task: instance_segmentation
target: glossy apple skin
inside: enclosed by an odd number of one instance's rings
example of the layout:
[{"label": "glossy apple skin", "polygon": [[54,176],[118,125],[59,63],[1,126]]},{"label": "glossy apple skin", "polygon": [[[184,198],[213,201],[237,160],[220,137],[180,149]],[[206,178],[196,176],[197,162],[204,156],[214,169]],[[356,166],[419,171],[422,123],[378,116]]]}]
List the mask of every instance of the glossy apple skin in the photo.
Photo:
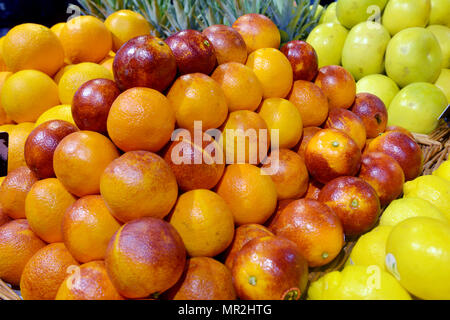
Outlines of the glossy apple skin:
[{"label": "glossy apple skin", "polygon": [[84,130],[93,131],[104,134],[107,132],[107,119],[111,106],[115,100],[121,93],[115,82],[107,79],[95,79],[84,83],[75,94],[72,105],[72,115],[76,124],[80,130]]},{"label": "glossy apple skin", "polygon": [[176,61],[171,49],[164,41],[156,37],[149,35],[145,35],[132,39],[122,46],[117,53],[114,59],[113,66],[114,75],[116,83],[121,91],[136,87],[148,87],[162,92],[170,86],[176,77],[177,71]]},{"label": "glossy apple skin", "polygon": [[310,81],[314,80],[318,72],[318,57],[316,52],[313,47],[309,44],[303,41],[298,40],[294,40],[284,45],[281,50],[286,56],[290,62],[293,68],[294,72],[294,81],[301,80]]},{"label": "glossy apple skin", "polygon": [[166,43],[171,49],[175,57],[179,75],[191,74],[194,73],[202,73],[208,75],[212,73],[216,65],[217,60],[214,48],[210,40],[200,32],[193,30],[184,30],[173,35],[166,39]]},{"label": "glossy apple skin", "polygon": [[68,122],[60,120],[54,120],[43,123],[32,131],[25,142],[24,153],[26,163],[30,170],[34,172],[39,179],[43,179],[55,177],[55,174],[53,166],[53,157],[55,149],[66,136],[70,134],[78,131],[78,128],[74,125]]},{"label": "glossy apple skin", "polygon": [[375,138],[385,131],[388,121],[388,113],[386,108],[384,104],[381,99],[374,95],[369,93],[360,93],[356,95],[356,98],[352,106],[351,111],[360,117],[364,123],[366,128],[367,138]]},{"label": "glossy apple skin", "polygon": [[202,33],[210,40],[213,45],[217,59],[219,65],[231,62],[237,62],[245,65],[247,58],[247,47],[245,42],[243,38],[240,33],[231,27],[223,25],[214,25],[205,29]]}]

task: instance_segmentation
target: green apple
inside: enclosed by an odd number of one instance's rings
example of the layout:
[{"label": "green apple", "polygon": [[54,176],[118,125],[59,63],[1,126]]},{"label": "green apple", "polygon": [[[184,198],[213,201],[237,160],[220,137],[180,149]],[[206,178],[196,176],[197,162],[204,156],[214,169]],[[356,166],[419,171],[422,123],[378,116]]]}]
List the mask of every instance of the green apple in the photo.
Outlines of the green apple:
[{"label": "green apple", "polygon": [[337,17],[341,24],[347,28],[350,29],[359,23],[366,21],[375,21],[375,17],[382,14],[381,13],[389,0],[338,0],[336,10]]},{"label": "green apple", "polygon": [[433,84],[421,82],[410,84],[410,85],[402,89],[392,101],[388,111],[389,120],[387,125],[393,125],[402,127],[412,132],[423,134],[429,134],[438,127],[440,115],[443,113],[447,106],[447,100],[443,92]]},{"label": "green apple", "polygon": [[356,85],[357,87],[357,93],[370,93],[375,95],[379,97],[384,103],[387,109],[391,103],[391,102],[400,90],[397,85],[393,80],[386,76],[381,74],[374,74],[365,77],[359,80]]},{"label": "green apple", "polygon": [[336,7],[337,3],[336,2],[332,2],[327,8],[325,12],[322,16],[320,20],[320,24],[333,22],[340,23],[336,15]]},{"label": "green apple", "polygon": [[387,75],[397,83],[401,88],[415,82],[427,82],[434,83],[437,79],[441,71],[442,59],[442,54],[440,46],[436,38],[431,31],[424,28],[415,27],[403,30],[396,34],[389,43],[386,52],[386,57],[385,66]]},{"label": "green apple", "polygon": [[450,28],[450,1],[448,0],[431,0],[431,9],[429,25],[445,25]]},{"label": "green apple", "polygon": [[354,27],[349,33],[345,42],[342,53],[342,66],[350,72],[357,81],[367,75],[382,73],[384,72],[384,59],[387,46],[391,38],[389,33],[381,24],[373,22],[362,22]]},{"label": "green apple", "polygon": [[438,79],[435,84],[438,88],[442,90],[446,96],[447,100],[447,103],[450,103],[450,69],[442,69],[441,73]]},{"label": "green apple", "polygon": [[[427,27],[427,29],[432,32],[437,39],[440,45],[442,53],[442,68],[449,68],[450,66],[450,28],[442,25],[431,25]],[[450,15],[449,18],[450,20]]]},{"label": "green apple", "polygon": [[338,23],[327,23],[325,24],[321,24],[315,27],[309,35],[306,41],[308,43],[314,48],[318,56],[319,64],[319,68],[328,65],[340,65],[341,61],[342,51],[346,38],[348,34],[348,30]]},{"label": "green apple", "polygon": [[414,27],[423,27],[427,26],[429,20],[431,8],[431,4],[430,0],[390,0],[387,4],[383,15],[382,24],[388,29],[392,36],[404,29]]}]

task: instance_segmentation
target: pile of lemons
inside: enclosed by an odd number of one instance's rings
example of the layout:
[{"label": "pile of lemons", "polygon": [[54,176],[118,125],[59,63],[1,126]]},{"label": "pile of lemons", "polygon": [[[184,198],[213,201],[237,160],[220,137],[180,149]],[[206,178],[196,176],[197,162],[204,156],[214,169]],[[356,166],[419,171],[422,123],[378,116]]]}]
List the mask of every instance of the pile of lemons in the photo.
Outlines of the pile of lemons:
[{"label": "pile of lemons", "polygon": [[420,177],[413,181],[407,182],[404,187],[404,197],[391,203],[387,208],[381,218],[380,225],[370,232],[362,236],[357,242],[343,271],[330,273],[311,284],[308,294],[308,299],[314,300],[345,299],[364,299],[399,300],[415,298],[419,299],[446,300],[450,299],[450,159],[441,165],[432,175]]}]

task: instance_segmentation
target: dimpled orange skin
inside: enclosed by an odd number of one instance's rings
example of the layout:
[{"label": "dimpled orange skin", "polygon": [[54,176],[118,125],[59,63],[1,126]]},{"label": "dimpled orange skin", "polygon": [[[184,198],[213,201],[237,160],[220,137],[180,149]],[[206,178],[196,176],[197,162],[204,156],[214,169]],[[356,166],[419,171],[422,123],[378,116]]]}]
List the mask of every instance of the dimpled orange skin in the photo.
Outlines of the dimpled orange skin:
[{"label": "dimpled orange skin", "polygon": [[[211,189],[215,187],[224,173],[225,167],[223,159],[223,151],[219,144],[210,137],[205,135],[209,140],[202,139],[202,146],[198,145],[194,139],[184,139],[181,137],[173,142],[165,153],[164,159],[169,165],[176,177],[178,185],[181,190],[188,191],[198,189]],[[202,163],[195,163],[199,159]]]},{"label": "dimpled orange skin", "polygon": [[381,213],[380,202],[376,192],[367,182],[359,178],[353,177],[340,177],[326,184],[319,194],[319,200],[329,206],[338,216],[342,223],[346,235],[351,236],[355,236],[360,235],[370,230],[376,223]]},{"label": "dimpled orange skin", "polygon": [[[255,165],[259,164],[267,155],[268,148],[270,147],[270,133],[266,123],[262,117],[254,111],[242,110],[230,113],[227,120],[222,128],[222,134],[219,143],[223,146],[224,150],[225,160],[227,164],[231,163],[238,164],[247,163]],[[231,142],[228,138],[234,138]]]},{"label": "dimpled orange skin", "polygon": [[296,80],[289,95],[289,99],[298,109],[302,117],[304,127],[308,127],[321,126],[326,121],[329,111],[329,104],[326,96],[322,90],[315,84],[304,80]]},{"label": "dimpled orange skin", "polygon": [[98,194],[100,190],[100,178],[105,168],[115,159],[120,156],[117,149],[109,139],[98,133],[90,131],[79,131],[71,134],[65,137],[59,144],[54,152],[53,165],[56,176],[69,192],[79,197],[92,194]]},{"label": "dimpled orange skin", "polygon": [[231,272],[226,266],[214,259],[207,257],[196,257],[188,260],[185,272],[177,284],[168,291],[166,297],[171,300],[236,300],[236,293],[233,285]]},{"label": "dimpled orange skin", "polygon": [[411,139],[415,139],[412,133],[406,129],[402,127],[396,126],[388,126],[385,131],[386,133],[392,131],[398,131],[403,133],[409,136]]},{"label": "dimpled orange skin", "polygon": [[278,201],[277,206],[276,212],[269,218],[264,225],[268,228],[271,229],[275,222],[278,217],[284,209],[285,208],[290,204],[295,201],[297,200],[295,199],[284,199],[286,200],[282,200]]},{"label": "dimpled orange skin", "polygon": [[27,262],[39,249],[43,248],[46,244],[33,233],[28,223],[25,219],[20,219],[12,221],[0,226],[0,278],[10,284],[15,286],[19,285],[21,276]]},{"label": "dimpled orange skin", "polygon": [[184,75],[178,78],[166,96],[172,104],[175,111],[176,120],[179,127],[194,131],[194,121],[202,121],[202,127],[203,131],[220,127],[226,119],[228,112],[228,107],[226,101],[225,95],[219,84],[210,77],[206,75],[198,73]]},{"label": "dimpled orange skin", "polygon": [[113,63],[114,78],[120,90],[124,91],[131,88],[138,87],[147,87],[157,90],[161,92],[165,90],[171,85],[177,74],[177,67],[175,58],[169,46],[162,40],[156,37],[149,35],[145,35],[130,40],[118,50]]},{"label": "dimpled orange skin", "polygon": [[145,298],[154,293],[161,293],[172,287],[180,278],[184,270],[186,259],[186,252],[181,238],[173,226],[163,220],[151,218],[142,218],[126,224],[120,228],[109,244],[105,261],[108,274],[115,287],[121,295],[127,298]]},{"label": "dimpled orange skin", "polygon": [[384,207],[388,205],[402,194],[405,179],[403,171],[398,162],[391,157],[383,153],[374,152],[365,154],[362,157],[362,163],[359,177],[369,183],[374,188],[378,195],[380,200],[381,206]]},{"label": "dimpled orange skin", "polygon": [[312,179],[313,180],[310,180],[305,198],[308,199],[314,200],[318,200],[318,199],[320,192],[324,185],[316,180]]},{"label": "dimpled orange skin", "polygon": [[355,142],[347,135],[343,132],[335,129],[324,129],[316,134],[309,142],[306,151],[305,158],[305,162],[309,172],[315,179],[324,184],[332,180],[341,176],[353,176],[357,174],[360,168],[361,156],[361,151]]},{"label": "dimpled orange skin", "polygon": [[205,35],[213,45],[217,59],[219,65],[231,62],[236,62],[240,63],[245,64],[247,57],[247,47],[243,37],[242,37],[240,33],[231,27],[223,25],[213,25],[203,30],[203,35]]},{"label": "dimpled orange skin", "polygon": [[221,181],[216,188],[218,193],[228,204],[234,216],[235,224],[240,225],[253,223],[260,224],[264,224],[275,211],[277,202],[277,194],[275,185],[269,176],[262,174],[261,169],[255,166],[247,164],[234,164],[227,167]]},{"label": "dimpled orange skin", "polygon": [[55,176],[53,165],[53,156],[56,148],[61,141],[68,135],[78,131],[78,128],[74,125],[68,122],[59,120],[55,120],[46,122],[40,125],[32,131],[25,142],[24,155],[27,165],[36,175],[40,179],[51,178]]},{"label": "dimpled orange skin", "polygon": [[294,40],[289,42],[282,47],[281,50],[286,56],[289,60],[292,66],[294,73],[294,81],[301,80],[309,81],[313,81],[317,74],[318,70],[318,57],[316,52],[312,46],[306,42],[298,40]]},{"label": "dimpled orange skin", "polygon": [[107,121],[107,127],[110,138],[118,148],[126,152],[130,151],[141,150],[156,152],[160,151],[170,139],[175,127],[175,115],[173,107],[168,99],[163,95],[155,90],[147,88],[133,88],[124,92],[115,100],[110,109]]},{"label": "dimpled orange skin", "polygon": [[343,131],[353,139],[361,150],[365,147],[366,141],[366,129],[364,123],[359,116],[348,110],[340,108],[336,108],[330,110],[329,116],[324,127],[325,128],[332,128]]},{"label": "dimpled orange skin", "polygon": [[19,167],[19,168],[9,173],[4,180],[0,187],[0,205],[2,208],[3,212],[13,219],[25,219],[25,203],[26,197],[31,188],[38,180],[34,173],[27,167]]},{"label": "dimpled orange skin", "polygon": [[308,266],[298,247],[293,242],[281,237],[269,236],[254,239],[249,242],[240,250],[235,259],[232,271],[234,285],[239,298],[243,300],[299,300],[301,296],[305,291],[308,280]]},{"label": "dimpled orange skin", "polygon": [[110,280],[105,267],[105,263],[102,261],[94,261],[82,265],[77,269],[74,268],[73,273],[66,278],[59,288],[55,300],[124,300],[117,291]]},{"label": "dimpled orange skin", "polygon": [[350,108],[355,100],[356,92],[356,84],[352,75],[345,69],[339,66],[332,65],[323,67],[320,69],[315,81],[315,84],[320,87],[328,98],[330,109],[337,108],[342,108],[346,109]]},{"label": "dimpled orange skin", "polygon": [[[294,199],[298,199],[304,196],[308,188],[309,176],[304,160],[296,153],[287,149],[280,149],[282,150],[272,152],[268,158],[268,162],[263,165],[262,169],[266,171],[270,176],[275,184],[277,190],[278,200]],[[278,158],[278,163],[274,160]]]},{"label": "dimpled orange skin", "polygon": [[188,255],[192,257],[214,257],[221,253],[229,246],[233,239],[234,233],[234,222],[233,215],[225,200],[215,193],[208,190],[201,189],[187,192],[180,196],[170,216],[169,221],[171,225],[175,227],[182,239],[186,248]]},{"label": "dimpled orange skin", "polygon": [[74,259],[66,248],[63,243],[53,243],[41,249],[29,260],[24,269],[20,284],[21,293],[24,300],[54,300],[59,288],[69,273],[68,272],[70,267],[78,266],[78,262]]},{"label": "dimpled orange skin", "polygon": [[304,159],[305,158],[306,148],[309,142],[315,134],[322,130],[322,128],[318,127],[307,127],[303,129],[303,134],[301,139],[298,145],[297,153]]},{"label": "dimpled orange skin", "polygon": [[372,94],[366,93],[357,94],[351,110],[362,119],[366,128],[367,136],[369,138],[375,138],[385,131],[387,125],[388,119],[388,113],[386,108],[384,104],[381,99],[376,96]]},{"label": "dimpled orange skin", "polygon": [[195,73],[202,73],[208,75],[212,73],[217,63],[214,47],[207,37],[200,32],[195,30],[183,30],[172,35],[165,40],[171,49],[175,57],[179,74],[181,75]]},{"label": "dimpled orange skin", "polygon": [[255,111],[261,103],[263,94],[263,87],[253,71],[245,65],[234,62],[222,64],[215,70],[211,77],[221,86],[226,98],[228,107],[230,112],[241,110],[246,110]]},{"label": "dimpled orange skin", "polygon": [[262,225],[256,224],[249,224],[240,226],[236,229],[234,238],[227,252],[225,262],[225,264],[231,271],[233,266],[235,257],[242,248],[250,241],[256,238],[271,236],[274,236],[272,232],[268,229]]},{"label": "dimpled orange skin", "polygon": [[397,161],[402,168],[405,175],[405,181],[409,181],[415,179],[421,174],[423,165],[423,154],[419,145],[406,134],[396,131],[390,131],[376,138],[370,143],[365,152],[365,153],[374,152],[379,152],[387,154]]},{"label": "dimpled orange skin", "polygon": [[6,214],[2,208],[1,204],[0,207],[0,226],[1,226],[7,223],[11,220],[7,214]]},{"label": "dimpled orange skin", "polygon": [[325,265],[332,261],[340,252],[344,244],[344,235],[343,228],[338,216],[334,213],[330,207],[316,200],[302,199],[291,203],[282,211],[271,228],[271,231],[278,236],[282,236],[296,243],[301,253],[307,259],[309,267],[317,267]]},{"label": "dimpled orange skin", "polygon": [[278,49],[280,48],[281,36],[277,26],[266,16],[259,14],[247,14],[240,17],[231,26],[241,34],[246,44],[248,54],[262,48],[271,48]]},{"label": "dimpled orange skin", "polygon": [[162,219],[168,214],[176,202],[178,195],[178,188],[175,176],[166,162],[160,157],[153,153],[142,151],[134,151],[125,154],[110,164],[105,170],[101,178],[100,188],[101,194],[112,213],[119,221],[126,222],[144,217],[153,217]]},{"label": "dimpled orange skin", "polygon": [[68,208],[62,220],[62,233],[65,245],[71,254],[80,262],[85,263],[96,260],[100,260],[104,259],[108,244],[111,238],[120,227],[119,223],[111,214],[104,201],[101,196],[94,195],[84,197],[79,199]]}]

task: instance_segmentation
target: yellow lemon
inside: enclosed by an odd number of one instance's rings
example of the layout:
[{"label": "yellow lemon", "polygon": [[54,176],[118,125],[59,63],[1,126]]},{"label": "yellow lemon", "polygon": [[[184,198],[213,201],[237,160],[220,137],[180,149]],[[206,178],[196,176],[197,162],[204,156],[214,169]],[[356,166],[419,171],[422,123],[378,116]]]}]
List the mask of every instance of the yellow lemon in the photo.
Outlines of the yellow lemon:
[{"label": "yellow lemon", "polygon": [[346,266],[342,272],[335,271],[327,274],[315,282],[311,283],[308,293],[308,300],[411,300],[410,296],[395,279],[392,275],[382,270],[377,266]]},{"label": "yellow lemon", "polygon": [[385,271],[385,248],[388,237],[392,229],[392,226],[378,226],[377,228],[359,238],[352,251],[349,259],[346,265],[353,265],[370,266],[374,265],[379,266],[381,270]]},{"label": "yellow lemon", "polygon": [[423,199],[413,197],[405,198],[393,201],[386,209],[383,214],[380,220],[380,225],[387,226],[394,226],[403,221],[409,218],[416,217],[428,217],[437,219],[442,221],[446,223],[450,222],[444,214],[439,211],[436,207],[429,202]]},{"label": "yellow lemon", "polygon": [[24,70],[16,73],[9,77],[4,84],[1,93],[1,104],[7,115],[14,121],[18,123],[25,122],[34,122],[43,112],[60,103],[58,95],[58,88],[55,82],[49,76],[42,72],[34,70]]},{"label": "yellow lemon", "polygon": [[5,125],[1,125],[0,128],[0,132],[5,132],[10,133],[10,131],[16,126],[13,124],[7,124]]},{"label": "yellow lemon", "polygon": [[64,73],[59,82],[59,93],[62,104],[72,104],[73,97],[78,89],[82,85],[87,81],[99,78],[103,78],[111,80],[114,80],[113,76],[110,71],[106,68],[100,65],[93,63],[81,63],[72,67]]},{"label": "yellow lemon", "polygon": [[450,299],[450,225],[435,219],[426,217],[417,217],[405,220],[394,227],[388,239],[386,247],[386,266],[390,273],[394,275],[401,284],[406,289],[415,296],[422,299]]},{"label": "yellow lemon", "polygon": [[450,182],[442,178],[435,176],[429,175],[420,177],[412,181],[405,183],[404,188],[404,196],[407,198],[412,197],[416,197],[421,198],[428,201],[441,211],[447,218],[450,222]]},{"label": "yellow lemon", "polygon": [[[12,120],[8,117],[1,104],[1,98],[0,100],[0,125],[8,124],[12,123]],[[7,71],[2,71],[4,72],[0,72],[0,94],[6,80],[12,75],[12,73]]]},{"label": "yellow lemon", "polygon": [[437,170],[433,172],[433,175],[444,179],[450,182],[450,160],[446,160],[448,161],[443,162]]},{"label": "yellow lemon", "polygon": [[53,120],[61,120],[69,122],[75,125],[76,125],[72,116],[71,107],[71,105],[60,105],[52,108],[48,110],[39,117],[35,124],[35,128],[45,122]]},{"label": "yellow lemon", "polygon": [[61,22],[63,23],[58,23],[54,25],[50,28],[55,34],[58,38],[60,37],[62,29],[63,29],[66,24],[67,23]]}]

